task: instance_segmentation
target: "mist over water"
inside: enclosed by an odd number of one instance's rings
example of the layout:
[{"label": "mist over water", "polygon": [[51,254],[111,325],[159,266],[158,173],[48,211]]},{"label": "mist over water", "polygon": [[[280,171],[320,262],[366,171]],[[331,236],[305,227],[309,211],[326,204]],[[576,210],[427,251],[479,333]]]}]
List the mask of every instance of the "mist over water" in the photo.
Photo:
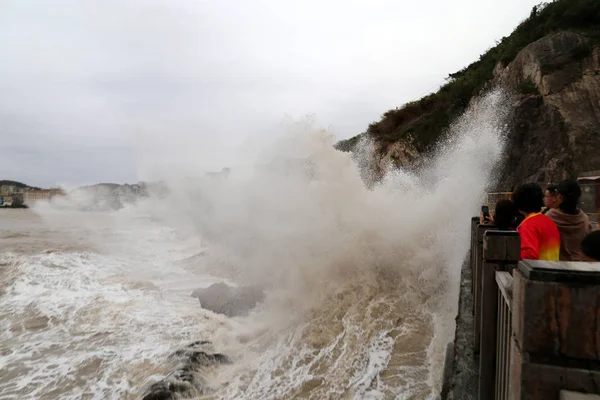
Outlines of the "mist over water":
[{"label": "mist over water", "polygon": [[[254,145],[261,151],[240,158],[227,176],[207,176],[192,157],[180,160],[180,169],[153,169],[154,157],[141,157],[140,171],[150,180],[165,180],[171,193],[164,199],[150,198],[113,213],[81,213],[63,205],[41,205],[34,210],[43,229],[37,234],[52,247],[26,252],[12,225],[1,230],[4,254],[0,255],[0,344],[0,367],[11,372],[0,380],[0,392],[14,398],[136,398],[144,387],[166,373],[165,358],[184,343],[200,339],[212,340],[215,350],[231,357],[234,364],[211,371],[206,380],[214,392],[206,398],[282,399],[286,398],[337,399],[437,398],[439,392],[443,350],[453,335],[461,263],[467,252],[470,216],[475,215],[502,153],[509,99],[497,89],[480,98],[450,129],[450,139],[440,144],[437,156],[417,173],[391,171],[371,189],[367,189],[357,166],[356,156],[369,157],[373,147],[365,141],[355,156],[334,150],[332,134],[316,128],[309,120],[291,124],[279,137]],[[249,316],[229,318],[203,310],[190,295],[192,289],[221,280],[241,285],[255,285],[265,290],[266,298]]]}]

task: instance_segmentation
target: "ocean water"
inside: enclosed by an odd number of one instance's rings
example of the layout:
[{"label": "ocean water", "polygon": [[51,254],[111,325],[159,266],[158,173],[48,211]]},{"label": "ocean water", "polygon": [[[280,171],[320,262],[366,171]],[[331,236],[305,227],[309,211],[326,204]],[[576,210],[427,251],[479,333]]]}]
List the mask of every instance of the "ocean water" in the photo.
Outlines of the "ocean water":
[{"label": "ocean water", "polygon": [[[213,350],[227,355],[233,363],[205,371],[204,379],[209,390],[202,398],[222,399],[438,399],[445,345],[453,338],[460,268],[468,247],[470,217],[475,214],[502,154],[505,121],[510,109],[506,95],[495,90],[474,103],[469,111],[450,128],[452,138],[440,144],[438,154],[419,172],[392,171],[370,191],[361,180],[355,157],[369,156],[373,149],[367,142],[356,156],[334,151],[330,135],[302,124],[264,147],[263,163],[234,168],[227,178],[199,176],[155,176],[167,182],[171,193],[165,198],[148,198],[114,212],[80,211],[80,199],[66,199],[25,210],[0,210],[0,399],[135,399],[169,371],[168,355],[195,340],[210,340]],[[191,295],[193,289],[224,281],[233,284],[253,285],[264,289],[266,297],[249,315],[230,318],[203,309]]]}]

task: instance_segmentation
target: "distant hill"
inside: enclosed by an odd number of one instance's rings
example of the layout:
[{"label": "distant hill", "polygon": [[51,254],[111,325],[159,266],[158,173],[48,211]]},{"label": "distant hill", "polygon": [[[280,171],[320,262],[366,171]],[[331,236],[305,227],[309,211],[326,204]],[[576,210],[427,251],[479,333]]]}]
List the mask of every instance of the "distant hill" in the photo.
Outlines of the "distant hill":
[{"label": "distant hill", "polygon": [[30,186],[24,183],[16,181],[8,180],[0,180],[0,187],[5,186],[13,186],[20,189],[32,189],[39,190],[40,188]]}]

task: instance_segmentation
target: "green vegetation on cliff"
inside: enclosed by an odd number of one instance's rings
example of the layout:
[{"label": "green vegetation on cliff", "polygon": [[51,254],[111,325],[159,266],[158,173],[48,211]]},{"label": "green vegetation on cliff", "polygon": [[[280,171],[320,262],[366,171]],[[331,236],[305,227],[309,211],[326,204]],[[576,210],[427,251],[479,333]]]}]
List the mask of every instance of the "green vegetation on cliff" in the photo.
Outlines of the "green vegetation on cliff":
[{"label": "green vegetation on cliff", "polygon": [[[493,72],[498,62],[505,66],[511,62],[522,49],[531,43],[551,33],[566,30],[578,31],[590,38],[590,45],[573,50],[573,58],[584,58],[590,54],[593,44],[600,44],[600,0],[556,0],[549,3],[543,3],[533,8],[529,17],[520,24],[511,35],[498,41],[496,46],[490,49],[475,62],[460,71],[449,75],[447,82],[440,90],[417,101],[406,104],[402,107],[385,112],[380,121],[370,124],[365,133],[384,146],[412,135],[416,148],[421,152],[430,150],[441,137],[450,123],[457,117],[464,112],[472,98],[478,95],[493,78]],[[338,142],[336,148],[343,151],[350,151],[357,143],[361,135]],[[520,89],[523,94],[536,94],[535,85],[524,83]]]}]

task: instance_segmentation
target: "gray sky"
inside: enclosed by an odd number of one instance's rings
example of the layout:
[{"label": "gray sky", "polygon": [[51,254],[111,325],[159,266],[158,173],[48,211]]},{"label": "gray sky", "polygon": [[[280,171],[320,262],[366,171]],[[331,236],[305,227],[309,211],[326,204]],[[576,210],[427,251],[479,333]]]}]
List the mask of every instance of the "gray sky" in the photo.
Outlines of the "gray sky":
[{"label": "gray sky", "polygon": [[539,0],[434,0],[417,2],[402,0],[234,0],[1,0],[0,9],[0,179],[17,179],[33,185],[50,186],[59,183],[78,184],[102,181],[135,182],[146,177],[139,160],[156,160],[156,165],[167,169],[173,163],[192,157],[202,169],[215,170],[235,163],[236,151],[247,143],[278,135],[285,115],[297,118],[312,112],[322,126],[331,126],[339,139],[360,133],[386,110],[417,98],[441,84],[446,76],[474,61],[498,39],[509,34]]}]

